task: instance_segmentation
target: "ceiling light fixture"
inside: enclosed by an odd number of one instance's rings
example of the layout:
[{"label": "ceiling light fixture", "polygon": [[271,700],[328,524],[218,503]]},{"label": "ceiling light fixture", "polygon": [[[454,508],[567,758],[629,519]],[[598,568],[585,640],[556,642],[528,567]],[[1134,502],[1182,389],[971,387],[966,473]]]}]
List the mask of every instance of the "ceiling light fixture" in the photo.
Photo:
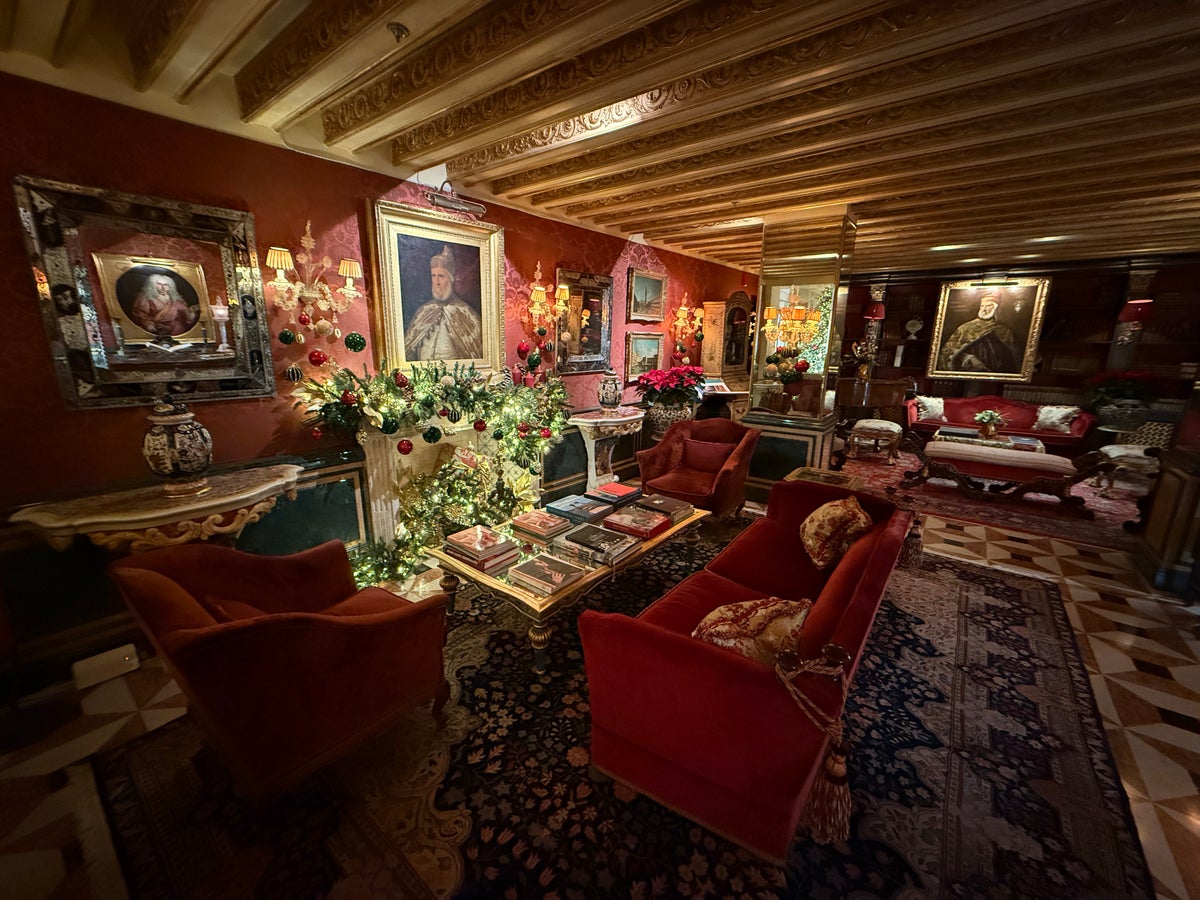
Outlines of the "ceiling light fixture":
[{"label": "ceiling light fixture", "polygon": [[1060,235],[1055,236],[1046,236],[1030,239],[1030,243],[1048,243],[1068,240],[1071,236]]},{"label": "ceiling light fixture", "polygon": [[942,245],[937,245],[929,248],[931,252],[952,251],[969,248],[972,244],[944,244]]}]

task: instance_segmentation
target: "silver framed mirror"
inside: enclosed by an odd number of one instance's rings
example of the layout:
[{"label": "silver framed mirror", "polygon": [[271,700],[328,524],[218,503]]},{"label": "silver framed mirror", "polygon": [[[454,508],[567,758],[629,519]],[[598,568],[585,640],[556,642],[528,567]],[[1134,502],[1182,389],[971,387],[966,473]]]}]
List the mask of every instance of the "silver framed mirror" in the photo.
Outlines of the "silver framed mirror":
[{"label": "silver framed mirror", "polygon": [[275,392],[266,309],[255,247],[253,216],[247,212],[105,190],[27,176],[15,176],[14,189],[35,289],[63,397],[69,407],[80,409],[148,404],[165,395],[188,401],[274,396]]},{"label": "silver framed mirror", "polygon": [[568,374],[605,371],[610,366],[613,295],[613,277],[586,273],[557,268],[556,273],[556,284],[568,286],[567,312],[561,317],[558,327],[557,369],[560,374]]}]

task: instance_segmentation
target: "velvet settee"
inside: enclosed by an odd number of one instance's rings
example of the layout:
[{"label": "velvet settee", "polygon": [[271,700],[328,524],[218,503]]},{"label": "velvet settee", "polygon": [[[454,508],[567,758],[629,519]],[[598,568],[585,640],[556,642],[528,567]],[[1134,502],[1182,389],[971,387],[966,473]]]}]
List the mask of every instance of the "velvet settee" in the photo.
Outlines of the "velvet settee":
[{"label": "velvet settee", "polygon": [[[887,583],[908,534],[913,514],[872,495],[806,482],[779,482],[771,489],[766,516],[754,522],[702,570],[681,582],[635,618],[588,609],[578,619],[589,685],[592,720],[592,762],[596,769],[773,861],[786,858],[809,791],[824,759],[828,738],[800,709],[769,666],[691,636],[706,614],[723,605],[772,596],[791,600],[810,599],[815,603],[803,625],[798,654],[803,658],[819,657],[826,644],[837,644],[849,653],[848,677],[853,676]],[[815,568],[800,539],[800,525],[817,506],[849,496],[856,497],[875,525],[826,570]],[[841,698],[833,680],[806,672],[794,682],[826,712],[837,711]]]},{"label": "velvet settee", "polygon": [[444,592],[413,603],[375,586],[357,590],[344,544],[332,541],[293,555],[273,557],[259,556],[224,547],[198,543],[143,552],[111,563],[108,570],[142,628],[188,698],[188,710],[249,797],[261,799],[286,789],[419,705],[432,700],[435,718],[450,695],[442,666],[447,602]]},{"label": "velvet settee", "polygon": [[973,420],[976,413],[986,409],[996,410],[1004,417],[1005,423],[999,429],[1000,435],[1013,435],[1037,438],[1045,445],[1046,452],[1067,457],[1081,454],[1087,450],[1086,439],[1097,421],[1095,415],[1080,410],[1071,418],[1066,431],[1036,426],[1042,405],[1009,399],[998,395],[982,395],[968,398],[939,398],[943,409],[942,417],[922,415],[922,398],[905,400],[906,428],[928,439],[942,424],[976,429],[980,426]]}]

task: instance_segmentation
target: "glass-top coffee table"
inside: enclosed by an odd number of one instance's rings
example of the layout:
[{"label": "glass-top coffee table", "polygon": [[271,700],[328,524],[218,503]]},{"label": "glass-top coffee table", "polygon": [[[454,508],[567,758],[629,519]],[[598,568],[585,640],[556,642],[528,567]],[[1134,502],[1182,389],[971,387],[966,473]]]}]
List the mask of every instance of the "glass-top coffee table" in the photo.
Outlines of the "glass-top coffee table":
[{"label": "glass-top coffee table", "polygon": [[[452,611],[462,578],[470,580],[482,591],[488,592],[507,601],[532,622],[527,634],[534,651],[534,670],[539,673],[544,672],[547,658],[546,649],[551,632],[547,621],[562,609],[571,605],[588,590],[613,574],[634,566],[651,551],[676,537],[684,536],[690,564],[694,566],[695,546],[699,539],[697,527],[701,520],[710,515],[709,511],[697,509],[689,516],[660,534],[643,541],[628,554],[614,564],[602,564],[590,567],[573,559],[566,560],[587,569],[582,577],[563,588],[546,595],[537,594],[509,580],[505,570],[492,575],[485,574],[439,548],[428,548],[429,555],[436,560],[445,573],[440,585],[449,596],[449,606]],[[513,565],[530,558],[540,552],[554,554],[553,548],[543,548],[533,545]],[[513,534],[506,523],[495,527],[498,531]]]}]

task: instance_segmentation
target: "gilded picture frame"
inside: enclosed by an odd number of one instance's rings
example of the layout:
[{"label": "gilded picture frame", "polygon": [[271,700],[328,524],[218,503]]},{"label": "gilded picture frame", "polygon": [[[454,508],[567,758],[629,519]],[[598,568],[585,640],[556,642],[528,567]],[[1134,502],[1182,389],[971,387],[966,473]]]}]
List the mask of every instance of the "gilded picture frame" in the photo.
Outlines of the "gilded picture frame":
[{"label": "gilded picture frame", "polygon": [[666,308],[668,277],[665,273],[655,273],[633,267],[628,268],[626,322],[660,322],[664,320]]},{"label": "gilded picture frame", "polygon": [[[146,344],[205,343],[215,338],[203,268],[199,263],[169,259],[94,252],[92,256],[100,280],[101,290],[110,321],[120,324],[126,344]],[[154,304],[163,306],[161,313],[154,308]],[[161,301],[154,296],[161,291]]]},{"label": "gilded picture frame", "polygon": [[625,363],[624,373],[626,382],[636,381],[639,376],[660,367],[662,358],[665,335],[659,332],[626,332]]},{"label": "gilded picture frame", "polygon": [[503,228],[431,209],[387,201],[374,201],[370,210],[372,261],[380,299],[374,310],[379,367],[411,369],[414,363],[473,364],[481,372],[500,371],[504,342],[503,296],[504,292]]},{"label": "gilded picture frame", "polygon": [[927,371],[929,377],[945,379],[1029,382],[1032,377],[1050,282],[1050,278],[1015,278],[1002,281],[963,281],[942,283],[933,332]]}]

